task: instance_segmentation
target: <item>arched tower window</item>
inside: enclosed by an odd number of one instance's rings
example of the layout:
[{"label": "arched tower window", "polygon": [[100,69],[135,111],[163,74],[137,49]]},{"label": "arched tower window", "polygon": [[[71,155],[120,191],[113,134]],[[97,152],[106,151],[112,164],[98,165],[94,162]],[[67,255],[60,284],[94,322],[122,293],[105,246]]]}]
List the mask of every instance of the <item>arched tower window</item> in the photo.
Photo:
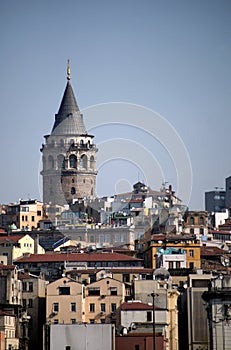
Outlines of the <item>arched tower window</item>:
[{"label": "arched tower window", "polygon": [[47,158],[43,157],[43,170],[46,170],[46,159]]},{"label": "arched tower window", "polygon": [[73,146],[74,146],[75,142],[74,139],[71,139],[70,141],[70,145]]},{"label": "arched tower window", "polygon": [[75,155],[71,155],[69,158],[70,166],[70,168],[77,168],[77,157]]},{"label": "arched tower window", "polygon": [[84,168],[85,169],[87,169],[87,156],[86,155],[82,155],[80,159],[80,166]]},{"label": "arched tower window", "polygon": [[53,169],[54,167],[54,160],[52,156],[50,155],[49,154],[48,161],[48,169]]},{"label": "arched tower window", "polygon": [[60,141],[60,146],[63,147],[64,147],[64,140],[62,138]]},{"label": "arched tower window", "polygon": [[90,158],[90,168],[93,169],[94,169],[94,158],[92,155]]},{"label": "arched tower window", "polygon": [[204,225],[204,217],[202,216],[200,216],[199,220],[199,224],[202,225]]},{"label": "arched tower window", "polygon": [[60,169],[64,169],[65,167],[65,159],[63,155],[58,155],[57,160],[58,164],[58,168]]},{"label": "arched tower window", "polygon": [[76,190],[75,187],[72,187],[71,190],[71,195],[75,195],[76,194]]}]

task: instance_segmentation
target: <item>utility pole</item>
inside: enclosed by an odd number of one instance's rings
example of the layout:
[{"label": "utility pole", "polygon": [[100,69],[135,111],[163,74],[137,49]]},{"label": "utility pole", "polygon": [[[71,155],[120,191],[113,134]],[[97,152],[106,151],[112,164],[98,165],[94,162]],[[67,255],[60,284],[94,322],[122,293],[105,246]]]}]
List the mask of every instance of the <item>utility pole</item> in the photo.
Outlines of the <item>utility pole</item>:
[{"label": "utility pole", "polygon": [[156,341],[155,326],[155,297],[159,295],[154,292],[153,292],[149,295],[152,296],[153,300],[153,325],[152,323],[153,327],[153,350],[156,350]]}]

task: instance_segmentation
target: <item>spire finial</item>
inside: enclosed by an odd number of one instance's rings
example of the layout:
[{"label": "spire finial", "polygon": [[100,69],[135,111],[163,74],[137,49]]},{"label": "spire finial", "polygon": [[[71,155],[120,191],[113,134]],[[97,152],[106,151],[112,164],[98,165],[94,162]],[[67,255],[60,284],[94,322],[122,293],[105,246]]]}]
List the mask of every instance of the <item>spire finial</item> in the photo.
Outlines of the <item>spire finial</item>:
[{"label": "spire finial", "polygon": [[67,64],[68,62],[67,67],[67,80],[69,81],[71,79],[70,76],[70,61],[68,58],[68,60]]}]

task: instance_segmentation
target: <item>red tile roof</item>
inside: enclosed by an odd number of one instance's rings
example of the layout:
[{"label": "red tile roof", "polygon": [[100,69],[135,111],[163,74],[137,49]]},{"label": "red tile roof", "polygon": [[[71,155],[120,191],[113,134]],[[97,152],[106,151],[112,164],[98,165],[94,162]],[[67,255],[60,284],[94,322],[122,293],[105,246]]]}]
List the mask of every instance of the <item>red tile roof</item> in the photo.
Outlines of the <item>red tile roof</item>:
[{"label": "red tile roof", "polygon": [[229,253],[228,252],[228,251],[221,249],[217,247],[207,246],[202,246],[201,249],[201,256],[219,256],[225,254]]},{"label": "red tile roof", "polygon": [[90,254],[84,253],[47,253],[45,254],[32,254],[29,256],[25,256],[18,259],[17,258],[17,263],[22,263],[20,262],[26,263],[26,262],[30,263],[35,262],[56,262],[71,261],[84,262],[107,261],[142,261],[142,259],[134,258],[123,254],[113,253],[88,253]]},{"label": "red tile roof", "polygon": [[15,265],[8,265],[0,264],[0,271],[3,270],[14,270],[15,269]]},{"label": "red tile roof", "polygon": [[[151,304],[147,304],[137,301],[133,301],[131,302],[126,302],[122,303],[121,308],[122,311],[137,310],[153,310],[153,305]],[[159,310],[161,309],[155,306],[155,310]]]},{"label": "red tile roof", "polygon": [[226,235],[227,234],[228,235],[229,234],[230,236],[231,232],[231,231],[219,230],[210,230],[209,233],[214,234],[219,234]]},{"label": "red tile roof", "polygon": [[19,241],[20,239],[24,237],[24,235],[13,235],[9,236],[0,236],[0,243],[6,242],[10,242],[15,243]]},{"label": "red tile roof", "polygon": [[[100,271],[105,271],[110,274],[110,273],[114,274],[118,273],[135,274],[139,273],[144,274],[150,274],[154,272],[156,270],[149,268],[145,268],[141,266],[137,267],[126,267],[116,268],[112,268],[104,267],[106,268],[101,267],[100,269],[97,269],[97,273],[100,273]],[[76,270],[76,269],[74,270],[69,270],[67,271],[67,275],[76,274],[78,274],[85,273],[83,274],[92,273],[92,269],[80,269]]]},{"label": "red tile roof", "polygon": [[9,311],[6,311],[0,310],[0,316],[9,316],[16,317],[16,315],[15,315]]}]

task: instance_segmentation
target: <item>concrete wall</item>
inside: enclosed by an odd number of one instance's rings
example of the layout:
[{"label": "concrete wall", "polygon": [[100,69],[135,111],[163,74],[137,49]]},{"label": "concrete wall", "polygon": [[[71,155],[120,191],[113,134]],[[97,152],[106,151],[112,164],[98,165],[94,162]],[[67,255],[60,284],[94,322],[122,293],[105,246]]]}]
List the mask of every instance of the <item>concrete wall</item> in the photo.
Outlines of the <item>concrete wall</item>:
[{"label": "concrete wall", "polygon": [[50,350],[58,350],[56,349],[65,350],[67,349],[72,350],[114,350],[114,327],[110,324],[83,324],[79,325],[51,325],[50,330]]}]

